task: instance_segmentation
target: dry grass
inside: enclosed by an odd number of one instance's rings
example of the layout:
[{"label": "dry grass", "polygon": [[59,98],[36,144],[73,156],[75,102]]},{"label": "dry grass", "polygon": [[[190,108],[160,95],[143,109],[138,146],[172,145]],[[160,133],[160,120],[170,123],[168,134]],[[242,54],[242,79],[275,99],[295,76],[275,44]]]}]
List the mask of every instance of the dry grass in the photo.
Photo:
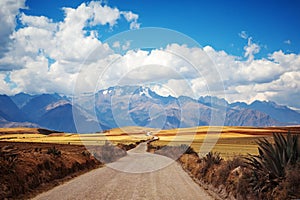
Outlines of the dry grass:
[{"label": "dry grass", "polygon": [[[197,152],[201,155],[205,155],[207,153],[211,151],[216,152],[220,152],[222,157],[226,159],[234,157],[238,155],[247,155],[248,153],[252,154],[256,154],[258,153],[257,148],[257,144],[254,142],[259,138],[261,138],[259,136],[255,136],[245,137],[245,134],[240,137],[232,137],[232,135],[228,135],[227,139],[226,136],[222,134],[221,137],[217,138],[217,137],[214,139],[209,141],[209,140],[204,141],[204,139],[200,139],[198,138],[194,140],[181,140],[175,141],[177,140],[171,140],[169,141],[167,137],[165,137],[161,140],[156,141],[152,143],[152,145],[157,146],[163,146],[168,145],[175,146],[183,144],[186,144],[190,146]],[[271,138],[271,136],[268,137]]]},{"label": "dry grass", "polygon": [[227,159],[240,155],[244,156],[250,154],[258,154],[256,142],[258,138],[265,138],[268,140],[272,140],[272,133],[286,133],[289,131],[293,133],[297,132],[297,130],[299,134],[300,127],[270,127],[266,128],[248,127],[196,127],[192,128],[188,128],[168,130],[164,130],[157,133],[156,135],[161,139],[152,143],[153,146],[162,146],[166,145],[173,146],[184,144],[190,145],[193,149],[201,155],[206,155],[209,151],[217,152],[221,153],[222,158]]},{"label": "dry grass", "polygon": [[30,143],[0,142],[0,199],[27,199],[33,195],[56,186],[59,181],[67,180],[73,176],[101,166],[101,163],[91,156],[82,152],[87,152],[85,146],[71,145],[52,144]]},{"label": "dry grass", "polygon": [[[40,129],[12,128],[14,129],[0,129],[0,199],[25,199],[31,195],[52,187],[60,181],[72,176],[76,173],[80,173],[99,166],[105,163],[112,162],[126,155],[126,151],[135,147],[140,140],[146,138],[145,134],[140,133],[128,134],[111,132],[107,135],[102,133],[90,134],[82,134],[52,133],[46,130]],[[116,147],[114,144],[118,144]]]},{"label": "dry grass", "polygon": [[[150,138],[149,136],[146,136],[146,132],[154,129],[146,129],[144,130],[140,127],[127,127],[120,129],[115,129],[105,132],[107,133],[83,134],[59,133],[47,134],[49,135],[41,134],[39,133],[38,129],[22,128],[0,128],[0,141],[21,142],[26,142],[49,143],[65,144],[80,145],[104,145],[108,141],[114,144],[122,143],[124,144],[128,144],[137,142],[141,140],[146,140]],[[132,132],[125,132],[130,131]]]},{"label": "dry grass", "polygon": [[137,127],[129,127],[117,128],[104,132],[106,133],[84,134],[56,133],[45,135],[40,133],[38,128],[0,128],[0,141],[25,142],[51,143],[85,145],[104,145],[106,141],[116,144],[120,143],[127,144],[134,143],[141,140],[150,139],[145,133],[150,132],[155,135],[159,136],[160,140],[152,143],[152,145],[162,146],[164,145],[175,146],[183,144],[189,145],[197,152],[201,155],[204,155],[210,151],[220,152],[222,157],[226,159],[231,158],[238,155],[257,154],[257,146],[255,141],[259,138],[265,137],[269,140],[273,139],[271,133],[277,132],[284,133],[290,131],[293,133],[300,130],[300,127],[270,127],[266,128],[248,127],[212,127],[205,126],[201,127],[197,127],[166,130],[159,130],[151,128]]},{"label": "dry grass", "polygon": [[299,131],[299,127],[250,127],[242,126],[244,127],[232,126],[202,126],[198,127],[184,128],[177,129],[163,130],[158,133],[163,135],[170,134],[193,134],[198,133],[196,134],[217,133],[221,133],[219,132],[226,133],[236,133],[241,134],[262,135],[269,134],[273,132],[284,132],[293,131],[291,132]]}]

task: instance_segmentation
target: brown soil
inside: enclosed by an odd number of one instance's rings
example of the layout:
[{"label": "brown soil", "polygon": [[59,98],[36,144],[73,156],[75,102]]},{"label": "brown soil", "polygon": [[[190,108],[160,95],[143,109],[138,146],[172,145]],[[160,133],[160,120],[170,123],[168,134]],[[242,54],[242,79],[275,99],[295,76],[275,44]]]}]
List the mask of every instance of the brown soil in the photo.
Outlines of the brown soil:
[{"label": "brown soil", "polygon": [[[70,179],[73,177],[103,165],[89,153],[84,146],[76,145],[53,144],[39,143],[0,142],[0,199],[21,199],[33,197],[35,195],[58,185],[62,182]],[[104,147],[99,147],[95,148],[95,157],[105,158],[109,157],[109,163],[127,154],[123,149],[113,147],[112,145],[104,145]]]}]

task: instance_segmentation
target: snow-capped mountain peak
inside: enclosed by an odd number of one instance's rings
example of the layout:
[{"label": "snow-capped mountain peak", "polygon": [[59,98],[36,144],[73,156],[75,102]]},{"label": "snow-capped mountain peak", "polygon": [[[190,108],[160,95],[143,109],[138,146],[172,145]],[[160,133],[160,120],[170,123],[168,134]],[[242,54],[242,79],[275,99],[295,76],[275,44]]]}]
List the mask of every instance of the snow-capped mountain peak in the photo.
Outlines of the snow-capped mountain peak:
[{"label": "snow-capped mountain peak", "polygon": [[145,96],[149,98],[153,98],[152,97],[149,93],[149,89],[150,90],[148,87],[140,87],[139,90],[139,95],[141,96]]}]

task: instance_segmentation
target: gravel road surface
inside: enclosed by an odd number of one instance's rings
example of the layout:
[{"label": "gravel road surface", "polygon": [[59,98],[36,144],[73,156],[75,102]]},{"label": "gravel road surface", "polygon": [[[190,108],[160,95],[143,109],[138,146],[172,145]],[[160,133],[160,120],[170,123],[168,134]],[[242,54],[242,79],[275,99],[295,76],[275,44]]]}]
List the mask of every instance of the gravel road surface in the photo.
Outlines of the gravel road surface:
[{"label": "gravel road surface", "polygon": [[213,198],[207,194],[205,190],[195,183],[181,167],[178,163],[166,157],[154,154],[146,153],[146,144],[142,143],[135,148],[129,151],[127,156],[122,158],[116,162],[109,164],[105,167],[97,169],[77,177],[66,183],[41,194],[34,198],[39,200],[50,199],[70,200],[79,199],[91,199],[132,200],[150,200],[154,199],[173,200],[201,200],[199,199],[209,200]]}]

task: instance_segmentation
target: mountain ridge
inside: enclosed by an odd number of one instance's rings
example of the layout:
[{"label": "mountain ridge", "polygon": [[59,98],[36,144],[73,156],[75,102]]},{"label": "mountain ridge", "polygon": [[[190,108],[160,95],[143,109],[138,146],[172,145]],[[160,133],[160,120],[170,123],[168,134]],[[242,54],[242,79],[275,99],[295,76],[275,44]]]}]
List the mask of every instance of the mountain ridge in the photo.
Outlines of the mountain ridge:
[{"label": "mountain ridge", "polygon": [[94,95],[87,96],[85,100],[73,103],[70,99],[55,93],[51,94],[31,95],[22,93],[12,96],[0,95],[0,126],[16,126],[20,125],[37,126],[67,132],[95,132],[108,129],[126,126],[144,126],[163,129],[180,128],[207,125],[211,125],[212,115],[219,116],[224,115],[223,124],[221,119],[214,125],[237,126],[278,126],[295,125],[300,124],[300,114],[286,106],[282,106],[270,101],[255,101],[250,104],[239,102],[229,103],[224,99],[207,96],[196,99],[185,96],[181,96],[177,98],[172,96],[161,96],[148,87],[140,86],[117,86],[108,88],[104,90],[100,90]]}]

